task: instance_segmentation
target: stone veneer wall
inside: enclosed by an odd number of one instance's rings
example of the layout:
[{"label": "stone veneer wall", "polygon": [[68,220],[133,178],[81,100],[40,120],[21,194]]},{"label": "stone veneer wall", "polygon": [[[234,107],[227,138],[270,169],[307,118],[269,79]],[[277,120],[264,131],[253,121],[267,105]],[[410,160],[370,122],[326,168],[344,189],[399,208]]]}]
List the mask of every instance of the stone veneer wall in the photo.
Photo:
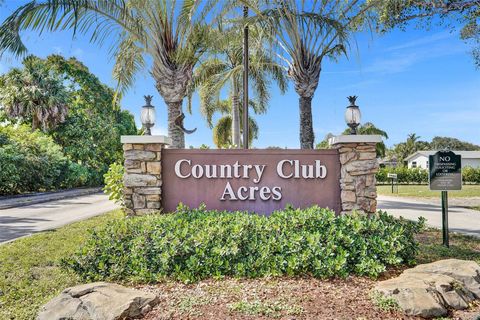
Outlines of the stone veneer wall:
[{"label": "stone veneer wall", "polygon": [[341,193],[342,213],[348,213],[354,210],[365,213],[373,213],[376,211],[377,201],[376,181],[375,174],[378,170],[379,166],[376,157],[375,143],[369,142],[361,142],[357,143],[341,143],[333,144],[334,148],[338,149],[340,158],[341,168],[341,179],[340,181]]},{"label": "stone veneer wall", "polygon": [[161,162],[162,150],[166,145],[163,138],[158,140],[163,142],[152,142],[156,136],[142,136],[134,137],[124,136],[122,138],[125,162],[124,186],[125,210],[128,215],[142,215],[157,212],[161,206],[162,185]]}]

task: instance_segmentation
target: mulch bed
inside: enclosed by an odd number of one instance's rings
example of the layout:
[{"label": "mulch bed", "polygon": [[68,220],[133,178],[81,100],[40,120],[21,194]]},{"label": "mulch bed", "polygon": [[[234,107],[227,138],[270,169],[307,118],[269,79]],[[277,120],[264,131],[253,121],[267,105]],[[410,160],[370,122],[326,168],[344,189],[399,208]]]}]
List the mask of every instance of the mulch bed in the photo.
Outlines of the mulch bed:
[{"label": "mulch bed", "polygon": [[[346,319],[421,319],[416,317],[409,317],[397,311],[383,310],[374,305],[370,296],[370,291],[375,284],[375,280],[359,277],[350,277],[346,279],[321,280],[312,278],[274,278],[206,280],[195,284],[165,283],[154,286],[145,286],[140,289],[155,292],[160,298],[160,304],[149,313],[145,319],[151,320],[170,319]],[[480,311],[480,306],[476,305],[467,311],[450,313],[448,319],[470,319]],[[392,270],[381,278],[383,279],[398,275],[402,270]]]}]

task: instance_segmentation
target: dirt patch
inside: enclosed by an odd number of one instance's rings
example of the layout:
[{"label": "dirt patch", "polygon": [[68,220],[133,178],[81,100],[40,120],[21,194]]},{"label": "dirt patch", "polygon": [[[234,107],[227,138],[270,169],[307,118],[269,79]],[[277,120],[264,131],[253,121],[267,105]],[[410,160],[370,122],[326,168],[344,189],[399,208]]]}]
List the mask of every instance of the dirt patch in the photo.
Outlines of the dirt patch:
[{"label": "dirt patch", "polygon": [[[389,303],[384,303],[379,306],[375,305],[371,297],[370,291],[376,282],[370,279],[357,277],[351,277],[344,280],[337,279],[331,280],[321,280],[310,278],[267,278],[250,280],[242,279],[206,280],[196,284],[188,285],[177,283],[166,283],[155,286],[141,287],[141,289],[153,292],[160,296],[160,304],[145,318],[149,320],[172,319],[346,319],[421,319],[416,317],[409,317],[394,309]],[[480,312],[479,304],[474,304],[470,310],[452,313],[447,319],[471,319]],[[398,274],[402,270],[395,270],[387,275],[390,277]]]}]

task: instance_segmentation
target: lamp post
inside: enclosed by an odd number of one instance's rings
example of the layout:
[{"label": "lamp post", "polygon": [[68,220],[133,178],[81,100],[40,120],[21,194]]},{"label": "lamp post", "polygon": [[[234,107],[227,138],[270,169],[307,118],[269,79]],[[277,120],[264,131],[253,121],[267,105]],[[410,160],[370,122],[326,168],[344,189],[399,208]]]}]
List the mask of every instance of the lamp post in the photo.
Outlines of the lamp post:
[{"label": "lamp post", "polygon": [[151,135],[151,128],[154,126],[155,122],[155,117],[156,115],[154,107],[151,103],[153,96],[149,95],[144,96],[144,98],[146,103],[147,104],[142,107],[141,112],[141,120],[142,124],[145,129],[144,135]]},{"label": "lamp post", "polygon": [[350,128],[350,134],[354,135],[357,134],[357,128],[360,124],[361,117],[361,113],[359,107],[360,106],[355,105],[356,100],[358,96],[350,96],[348,97],[347,97],[350,103],[350,104],[347,108],[345,114],[345,120],[347,124]]},{"label": "lamp post", "polygon": [[[249,97],[248,93],[249,87],[248,81],[249,73],[249,65],[248,32],[248,25],[245,24],[244,30],[243,45],[243,68],[244,66],[243,75],[243,135],[243,145],[244,149],[249,149],[249,124],[248,105]],[[244,5],[243,10],[243,14],[244,18],[248,18],[248,7]]]}]

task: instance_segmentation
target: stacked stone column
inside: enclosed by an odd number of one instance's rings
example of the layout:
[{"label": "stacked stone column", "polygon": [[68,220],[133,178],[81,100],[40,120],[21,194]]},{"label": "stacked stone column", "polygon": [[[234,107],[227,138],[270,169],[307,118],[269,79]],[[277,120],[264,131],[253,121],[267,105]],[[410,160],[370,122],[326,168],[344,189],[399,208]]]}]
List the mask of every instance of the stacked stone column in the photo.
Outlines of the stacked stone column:
[{"label": "stacked stone column", "polygon": [[124,192],[125,210],[128,215],[142,215],[157,212],[161,209],[162,181],[162,170],[161,161],[163,148],[170,143],[169,138],[162,136],[122,136],[121,141],[123,144],[124,156],[125,160],[124,165],[125,169],[124,180]]},{"label": "stacked stone column", "polygon": [[339,151],[341,167],[341,177],[340,181],[341,195],[342,214],[349,213],[353,211],[364,213],[373,213],[376,211],[377,201],[376,181],[375,174],[378,170],[379,166],[376,157],[376,143],[381,142],[381,137],[376,135],[351,135],[347,136],[338,136],[331,139],[330,142],[331,146]]}]

